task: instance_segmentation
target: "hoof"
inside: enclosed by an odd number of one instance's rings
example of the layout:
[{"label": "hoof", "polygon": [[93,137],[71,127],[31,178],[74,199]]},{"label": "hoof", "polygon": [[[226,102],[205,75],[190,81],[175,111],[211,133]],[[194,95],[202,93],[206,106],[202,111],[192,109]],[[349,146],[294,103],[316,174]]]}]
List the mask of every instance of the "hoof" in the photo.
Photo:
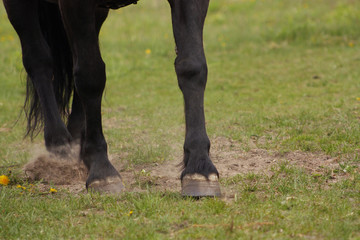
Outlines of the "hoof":
[{"label": "hoof", "polygon": [[182,193],[181,191],[182,196],[199,197],[221,197],[221,192],[219,183],[218,178],[216,174],[211,174],[208,179],[202,175],[198,174],[194,174],[190,175],[187,175],[183,177],[181,185],[182,185]]},{"label": "hoof", "polygon": [[110,177],[104,180],[96,180],[87,185],[87,188],[88,192],[93,192],[106,193],[115,194],[123,192],[125,189],[124,185],[121,178],[118,176],[114,176],[116,177]]}]

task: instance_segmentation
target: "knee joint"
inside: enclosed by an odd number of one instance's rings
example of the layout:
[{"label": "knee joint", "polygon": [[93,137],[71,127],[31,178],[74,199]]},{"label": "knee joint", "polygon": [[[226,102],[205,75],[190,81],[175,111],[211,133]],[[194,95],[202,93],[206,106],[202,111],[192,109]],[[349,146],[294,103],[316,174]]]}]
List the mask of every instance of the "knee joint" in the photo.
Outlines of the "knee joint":
[{"label": "knee joint", "polygon": [[207,69],[207,65],[205,60],[206,59],[190,57],[192,58],[181,59],[177,58],[175,61],[175,69],[178,76],[180,89],[181,88],[182,88],[189,82],[195,83],[203,87],[205,87],[206,81]]},{"label": "knee joint", "polygon": [[178,58],[175,60],[175,67],[176,71],[179,76],[190,77],[201,74],[207,72],[207,67],[205,59],[202,59],[193,57],[189,57],[189,58],[182,59]]}]

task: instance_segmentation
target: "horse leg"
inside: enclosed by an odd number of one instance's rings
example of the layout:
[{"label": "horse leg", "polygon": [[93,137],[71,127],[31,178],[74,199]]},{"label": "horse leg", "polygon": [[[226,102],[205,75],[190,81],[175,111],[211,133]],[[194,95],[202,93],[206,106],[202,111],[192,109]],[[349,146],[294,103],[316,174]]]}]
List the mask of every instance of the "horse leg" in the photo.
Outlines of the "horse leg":
[{"label": "horse leg", "polygon": [[105,65],[101,57],[98,41],[98,37],[96,29],[96,19],[95,15],[96,9],[96,0],[90,0],[85,3],[81,0],[60,0],[59,4],[64,24],[69,40],[73,54],[75,87],[85,113],[85,130],[81,145],[81,157],[90,172],[86,184],[87,188],[97,191],[104,192],[119,192],[123,190],[123,186],[120,175],[112,165],[108,159],[107,152],[107,144],[103,135],[101,117],[101,101],[106,79],[105,72]]},{"label": "horse leg", "polygon": [[34,97],[38,97],[39,99],[44,120],[44,132],[45,144],[48,150],[57,152],[59,146],[63,146],[68,145],[71,140],[71,136],[67,130],[61,118],[58,107],[52,84],[53,72],[53,61],[49,47],[43,36],[39,21],[38,6],[38,0],[3,0],[10,21],[19,36],[21,43],[23,58],[23,64],[33,85],[36,92]]},{"label": "horse leg", "polygon": [[[85,115],[83,107],[80,99],[76,91],[74,91],[72,104],[71,113],[68,118],[68,122],[67,127],[72,136],[74,141],[80,141],[81,137],[84,133],[85,129]],[[95,13],[95,29],[98,37],[102,25],[106,19],[109,11],[108,9],[102,9],[98,8]]]},{"label": "horse leg", "polygon": [[82,104],[80,99],[76,91],[74,91],[72,105],[71,109],[71,113],[68,118],[67,128],[73,138],[73,142],[78,142],[81,138],[82,134],[85,130],[84,131],[85,123],[85,116]]},{"label": "horse leg", "polygon": [[184,96],[185,108],[186,133],[184,147],[184,169],[181,175],[182,189],[182,194],[188,196],[193,196],[197,197],[204,196],[221,196],[218,180],[218,172],[209,157],[210,142],[206,132],[204,110],[203,106],[204,98],[204,94],[207,78],[207,66],[203,46],[203,27],[209,3],[209,0],[168,0],[171,7],[173,30],[178,54],[175,61],[175,68],[179,86]]}]

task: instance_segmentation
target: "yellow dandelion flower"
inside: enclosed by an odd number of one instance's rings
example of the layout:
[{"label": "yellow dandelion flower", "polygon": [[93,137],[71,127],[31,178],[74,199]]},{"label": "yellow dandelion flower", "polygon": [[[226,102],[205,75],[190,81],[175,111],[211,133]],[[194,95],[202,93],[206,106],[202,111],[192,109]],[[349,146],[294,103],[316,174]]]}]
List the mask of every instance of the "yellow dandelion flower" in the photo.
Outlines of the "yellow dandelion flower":
[{"label": "yellow dandelion flower", "polygon": [[147,55],[151,54],[151,49],[146,49],[145,52]]},{"label": "yellow dandelion flower", "polygon": [[9,180],[8,176],[4,175],[1,175],[0,178],[0,184],[5,186],[9,184],[10,180]]},{"label": "yellow dandelion flower", "polygon": [[129,212],[127,215],[130,216],[134,213],[133,212],[132,210],[130,211]]},{"label": "yellow dandelion flower", "polygon": [[51,187],[49,192],[52,193],[56,193],[58,191],[56,189],[52,188]]},{"label": "yellow dandelion flower", "polygon": [[24,190],[26,190],[26,187],[20,187]]},{"label": "yellow dandelion flower", "polygon": [[354,41],[353,43],[352,41],[348,43],[349,48],[350,47],[354,47]]},{"label": "yellow dandelion flower", "polygon": [[360,97],[357,97],[356,100],[359,101],[360,101]]}]

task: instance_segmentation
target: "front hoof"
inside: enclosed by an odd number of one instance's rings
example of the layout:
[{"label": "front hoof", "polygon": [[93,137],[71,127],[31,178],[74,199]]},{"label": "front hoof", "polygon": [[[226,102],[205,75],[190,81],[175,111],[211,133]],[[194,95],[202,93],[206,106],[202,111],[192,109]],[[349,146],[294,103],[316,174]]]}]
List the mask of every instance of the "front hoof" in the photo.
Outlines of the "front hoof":
[{"label": "front hoof", "polygon": [[192,174],[190,175],[185,175],[182,180],[181,184],[182,186],[182,190],[181,192],[182,196],[199,197],[221,197],[221,192],[217,174],[210,174],[208,178],[208,179],[202,175],[200,174]]},{"label": "front hoof", "polygon": [[122,177],[116,176],[112,177],[109,177],[104,180],[95,180],[88,184],[87,183],[87,188],[88,192],[95,192],[104,193],[117,194],[123,192],[125,189],[124,185],[121,178]]}]

